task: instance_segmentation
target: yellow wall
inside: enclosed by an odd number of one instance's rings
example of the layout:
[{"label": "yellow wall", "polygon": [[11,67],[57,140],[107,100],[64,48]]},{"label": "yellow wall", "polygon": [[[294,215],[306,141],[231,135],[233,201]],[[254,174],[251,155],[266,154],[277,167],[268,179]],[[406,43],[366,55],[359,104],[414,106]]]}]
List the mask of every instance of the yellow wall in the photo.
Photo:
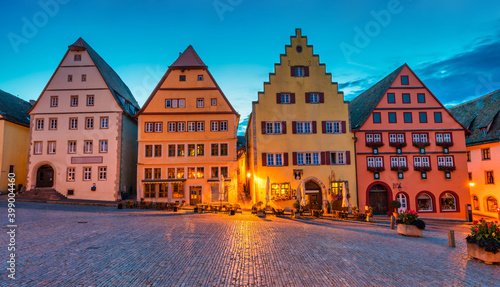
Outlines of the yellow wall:
[{"label": "yellow wall", "polygon": [[[290,182],[292,189],[296,189],[303,180],[313,179],[322,189],[323,208],[330,198],[327,194],[330,184],[330,178],[339,181],[349,181],[350,204],[357,206],[354,149],[353,135],[350,131],[348,103],[344,102],[343,93],[339,92],[337,83],[332,83],[331,75],[326,73],[326,66],[319,62],[319,56],[313,54],[313,47],[307,45],[307,37],[302,37],[299,29],[297,35],[291,38],[291,45],[286,45],[286,54],[281,56],[280,63],[275,65],[275,73],[270,75],[270,81],[264,84],[264,92],[259,92],[258,101],[253,103],[253,110],[247,131],[247,143],[249,147],[250,171],[252,175],[252,194],[254,202],[261,201],[265,203],[265,190],[268,175],[271,183]],[[293,152],[310,151],[336,151],[334,150],[350,151],[351,165],[313,165],[305,166],[293,165]],[[289,165],[280,167],[270,167],[262,165],[262,153],[287,152]],[[287,134],[273,135],[262,134],[261,127],[261,121],[286,121]],[[292,121],[301,121],[304,120],[317,121],[317,134],[293,134]],[[347,132],[339,134],[322,134],[322,121],[344,120],[347,125]],[[305,94],[311,92],[324,92],[324,103],[315,104],[305,103]],[[277,104],[276,93],[295,93],[295,104]],[[291,77],[291,66],[309,66],[309,77]],[[293,169],[303,169],[302,180],[295,180],[293,176]],[[292,204],[291,202],[279,201],[273,203],[280,206]],[[300,54],[296,49],[299,44],[303,50]]]},{"label": "yellow wall", "polygon": [[16,192],[18,184],[26,185],[26,168],[29,145],[29,127],[22,126],[2,119],[0,122],[0,133],[1,137],[0,140],[1,152],[0,157],[2,161],[1,164],[0,191],[5,193],[8,189],[8,174],[10,165],[14,165],[14,170],[16,181]]}]

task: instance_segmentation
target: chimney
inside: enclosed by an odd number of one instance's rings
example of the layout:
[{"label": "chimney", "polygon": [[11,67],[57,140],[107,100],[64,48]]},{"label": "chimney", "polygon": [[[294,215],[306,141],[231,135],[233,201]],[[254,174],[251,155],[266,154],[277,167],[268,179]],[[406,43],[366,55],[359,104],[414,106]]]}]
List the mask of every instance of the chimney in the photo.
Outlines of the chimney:
[{"label": "chimney", "polygon": [[29,100],[29,104],[32,106],[35,106],[33,105],[37,102],[34,100]]}]

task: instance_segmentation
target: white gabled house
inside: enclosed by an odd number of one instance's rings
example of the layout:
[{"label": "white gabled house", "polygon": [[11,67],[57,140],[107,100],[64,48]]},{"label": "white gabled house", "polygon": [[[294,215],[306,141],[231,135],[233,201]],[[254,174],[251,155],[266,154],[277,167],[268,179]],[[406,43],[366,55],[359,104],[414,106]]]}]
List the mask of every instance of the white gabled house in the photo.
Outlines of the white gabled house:
[{"label": "white gabled house", "polygon": [[137,143],[137,121],[133,116],[139,110],[139,106],[129,89],[116,73],[83,39],[79,38],[75,43],[69,46],[68,50],[30,112],[31,123],[30,130],[30,147],[27,168],[27,190],[24,196],[53,199],[65,197],[78,199],[115,201],[119,199],[122,191],[132,192],[136,185]]}]

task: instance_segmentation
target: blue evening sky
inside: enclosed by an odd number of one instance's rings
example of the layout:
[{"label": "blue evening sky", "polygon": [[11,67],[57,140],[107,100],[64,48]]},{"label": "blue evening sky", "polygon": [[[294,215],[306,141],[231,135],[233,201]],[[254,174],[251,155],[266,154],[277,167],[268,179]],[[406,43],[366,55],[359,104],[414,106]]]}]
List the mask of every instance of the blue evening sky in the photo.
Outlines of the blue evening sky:
[{"label": "blue evening sky", "polygon": [[[0,23],[0,89],[29,100],[38,97],[66,51],[68,46],[81,36],[110,64],[130,88],[140,105],[144,103],[168,67],[188,45],[192,45],[206,64],[228,98],[244,120],[251,111],[251,102],[257,99],[257,94],[263,87],[290,38],[299,27],[314,49],[345,95],[346,100],[351,99],[406,62],[445,105],[450,106],[485,94],[500,88],[500,9],[497,1],[419,1],[415,0],[357,1],[282,0],[278,1],[243,0],[171,1],[145,0],[141,1],[121,0],[106,1],[46,0],[35,1],[20,0],[16,1],[2,1]],[[245,129],[246,123],[242,123],[240,130]]]}]

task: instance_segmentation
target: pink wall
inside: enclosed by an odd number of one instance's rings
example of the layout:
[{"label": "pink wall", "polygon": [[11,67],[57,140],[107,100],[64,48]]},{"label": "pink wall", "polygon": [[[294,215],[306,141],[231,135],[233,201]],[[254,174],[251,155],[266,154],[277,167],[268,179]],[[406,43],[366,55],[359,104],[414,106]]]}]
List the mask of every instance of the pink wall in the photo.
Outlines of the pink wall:
[{"label": "pink wall", "polygon": [[[369,190],[376,184],[380,184],[387,189],[387,205],[390,213],[390,201],[395,200],[398,193],[404,193],[409,204],[408,209],[417,210],[417,197],[425,192],[432,198],[432,211],[419,211],[421,217],[447,218],[465,220],[465,204],[470,203],[465,145],[465,130],[447,111],[407,66],[405,66],[366,121],[356,133],[357,140],[356,144],[357,160],[359,206],[362,211],[369,202]],[[382,156],[385,171],[380,172],[380,179],[374,179],[374,173],[367,171],[367,157]],[[446,180],[444,171],[438,170],[438,156],[452,156],[456,170],[451,172],[451,178]],[[379,155],[372,154],[373,149],[366,146],[366,133],[381,133],[384,146],[378,148]],[[421,171],[414,171],[414,159],[416,157],[429,156],[431,171],[427,171],[427,179],[421,179]],[[398,179],[398,173],[391,170],[391,157],[406,157],[408,171],[403,172],[404,179]],[[420,150],[412,144],[412,133],[427,133],[430,146],[425,147],[425,154],[420,154]],[[402,149],[402,154],[396,154],[396,148],[389,145],[389,133],[404,133],[406,144]],[[444,154],[443,147],[436,145],[436,133],[451,133],[453,146],[449,147],[449,154]],[[456,199],[456,211],[442,211],[440,197],[445,193],[451,193]],[[389,123],[388,112],[396,112],[397,123]],[[419,118],[419,112],[427,112],[427,123],[420,123]],[[379,112],[381,116],[381,123],[373,123],[373,112]],[[407,75],[409,79],[409,85],[401,85],[400,75]],[[436,123],[434,119],[434,112],[441,112],[442,118],[442,123]],[[412,123],[405,123],[403,113],[412,113]],[[425,103],[418,103],[416,96],[422,92],[425,96]],[[395,103],[388,103],[388,93],[395,93]],[[410,103],[403,103],[402,94],[410,94]]]}]

